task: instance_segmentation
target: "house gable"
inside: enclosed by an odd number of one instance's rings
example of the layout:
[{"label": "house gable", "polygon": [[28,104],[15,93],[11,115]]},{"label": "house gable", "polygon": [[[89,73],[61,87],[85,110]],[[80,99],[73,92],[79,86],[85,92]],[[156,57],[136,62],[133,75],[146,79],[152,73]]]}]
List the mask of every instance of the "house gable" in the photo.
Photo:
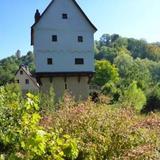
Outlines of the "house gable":
[{"label": "house gable", "polygon": [[32,90],[34,91],[39,89],[39,86],[35,79],[32,77],[31,73],[22,67],[21,66],[17,72],[16,72],[15,76],[15,80],[17,83],[17,80],[22,90]]},{"label": "house gable", "polygon": [[[34,30],[35,28],[39,29],[50,29],[54,30],[59,29],[63,30],[64,28],[70,30],[75,29],[85,31],[89,31],[89,30],[94,33],[95,31],[96,33],[97,29],[91,22],[80,7],[75,0],[52,0],[51,2],[42,14],[37,22],[35,22],[31,28],[31,45],[35,44],[34,43]],[[65,14],[67,14],[68,18],[67,20],[63,20],[62,17],[63,12]]]}]

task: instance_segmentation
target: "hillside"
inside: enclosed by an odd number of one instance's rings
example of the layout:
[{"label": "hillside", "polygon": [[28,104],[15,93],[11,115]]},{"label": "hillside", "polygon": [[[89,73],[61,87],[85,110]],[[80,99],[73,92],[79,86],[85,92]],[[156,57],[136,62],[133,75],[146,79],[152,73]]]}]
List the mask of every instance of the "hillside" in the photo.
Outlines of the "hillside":
[{"label": "hillside", "polygon": [[15,74],[19,67],[19,66],[23,64],[28,65],[30,70],[33,71],[35,70],[34,59],[33,53],[29,51],[25,56],[20,56],[20,51],[17,51],[16,54],[10,57],[0,60],[0,85],[4,85],[9,82],[12,81],[13,81]]}]

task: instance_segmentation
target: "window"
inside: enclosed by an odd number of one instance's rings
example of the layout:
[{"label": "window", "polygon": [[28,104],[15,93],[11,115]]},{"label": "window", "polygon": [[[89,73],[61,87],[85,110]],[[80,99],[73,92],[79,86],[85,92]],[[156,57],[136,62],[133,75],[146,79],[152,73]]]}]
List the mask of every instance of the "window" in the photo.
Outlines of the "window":
[{"label": "window", "polygon": [[75,60],[75,64],[84,64],[84,59],[82,58],[76,58]]},{"label": "window", "polygon": [[21,75],[23,75],[23,71],[21,69],[20,74]]},{"label": "window", "polygon": [[53,82],[53,78],[51,77],[49,77],[50,84],[51,83]]},{"label": "window", "polygon": [[67,83],[65,83],[65,90],[69,89],[68,88]]},{"label": "window", "polygon": [[25,79],[25,83],[28,84],[29,84],[29,79]]},{"label": "window", "polygon": [[57,42],[58,40],[57,35],[52,35],[52,40],[53,42]]},{"label": "window", "polygon": [[83,36],[78,36],[78,42],[83,42]]},{"label": "window", "polygon": [[62,19],[68,19],[68,14],[64,13],[62,15]]},{"label": "window", "polygon": [[48,58],[47,61],[48,65],[52,65],[53,63],[52,58]]},{"label": "window", "polygon": [[19,80],[17,80],[17,83],[19,83]]}]

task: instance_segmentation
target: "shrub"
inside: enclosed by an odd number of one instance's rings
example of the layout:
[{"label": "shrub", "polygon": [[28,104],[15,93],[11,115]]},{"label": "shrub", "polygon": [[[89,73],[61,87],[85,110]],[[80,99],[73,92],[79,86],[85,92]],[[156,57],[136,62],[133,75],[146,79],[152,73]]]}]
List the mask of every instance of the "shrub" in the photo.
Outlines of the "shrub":
[{"label": "shrub", "polygon": [[[100,104],[98,105],[89,101],[77,104],[71,103],[71,105],[67,107],[63,108],[56,112],[52,116],[52,122],[49,124],[56,129],[63,128],[63,134],[68,134],[75,138],[79,140],[78,147],[79,145],[79,154],[77,159],[84,160],[98,160],[96,159],[104,160],[109,159],[122,160],[126,159],[130,160],[135,159],[133,160],[153,159],[157,160],[160,155],[159,151],[159,140],[158,133],[153,129],[148,128],[148,127],[140,124],[147,118],[140,117],[130,108],[115,108]],[[157,121],[160,122],[160,120]]]},{"label": "shrub", "polygon": [[134,83],[133,81],[125,91],[124,89],[124,93],[120,98],[120,103],[124,106],[131,107],[135,109],[136,111],[140,112],[143,108],[146,103],[146,97],[142,90],[141,89],[137,87],[137,84],[134,80]]},{"label": "shrub", "polygon": [[147,93],[147,102],[142,112],[148,113],[149,112],[158,110],[156,111],[160,111],[160,84],[159,84],[157,85],[153,88],[149,89],[149,93]]},{"label": "shrub", "polygon": [[16,87],[12,87],[12,85],[8,85],[8,86],[0,88],[0,151],[1,159],[16,160],[20,159],[29,160],[37,160],[42,159],[40,160],[46,159],[50,160],[51,159],[59,160],[68,159],[75,159],[78,154],[77,144],[76,139],[72,138],[66,134],[62,134],[60,130],[54,130],[51,128],[46,129],[40,125],[41,117],[39,113],[39,97],[28,93],[25,99],[19,96],[19,91],[18,93]]}]

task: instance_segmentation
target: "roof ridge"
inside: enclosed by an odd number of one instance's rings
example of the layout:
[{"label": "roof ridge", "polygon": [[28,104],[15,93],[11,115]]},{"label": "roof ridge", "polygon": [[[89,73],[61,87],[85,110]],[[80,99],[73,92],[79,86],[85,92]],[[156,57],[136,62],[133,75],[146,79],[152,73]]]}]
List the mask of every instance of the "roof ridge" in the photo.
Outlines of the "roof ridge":
[{"label": "roof ridge", "polygon": [[[47,7],[42,13],[38,21],[35,22],[31,27],[31,45],[33,45],[33,29],[34,27],[40,20],[50,7],[54,2],[56,0],[52,0]],[[72,1],[82,14],[92,27],[96,32],[97,30],[97,28],[95,26],[90,20],[84,12],[76,1],[77,0],[72,0]]]}]

